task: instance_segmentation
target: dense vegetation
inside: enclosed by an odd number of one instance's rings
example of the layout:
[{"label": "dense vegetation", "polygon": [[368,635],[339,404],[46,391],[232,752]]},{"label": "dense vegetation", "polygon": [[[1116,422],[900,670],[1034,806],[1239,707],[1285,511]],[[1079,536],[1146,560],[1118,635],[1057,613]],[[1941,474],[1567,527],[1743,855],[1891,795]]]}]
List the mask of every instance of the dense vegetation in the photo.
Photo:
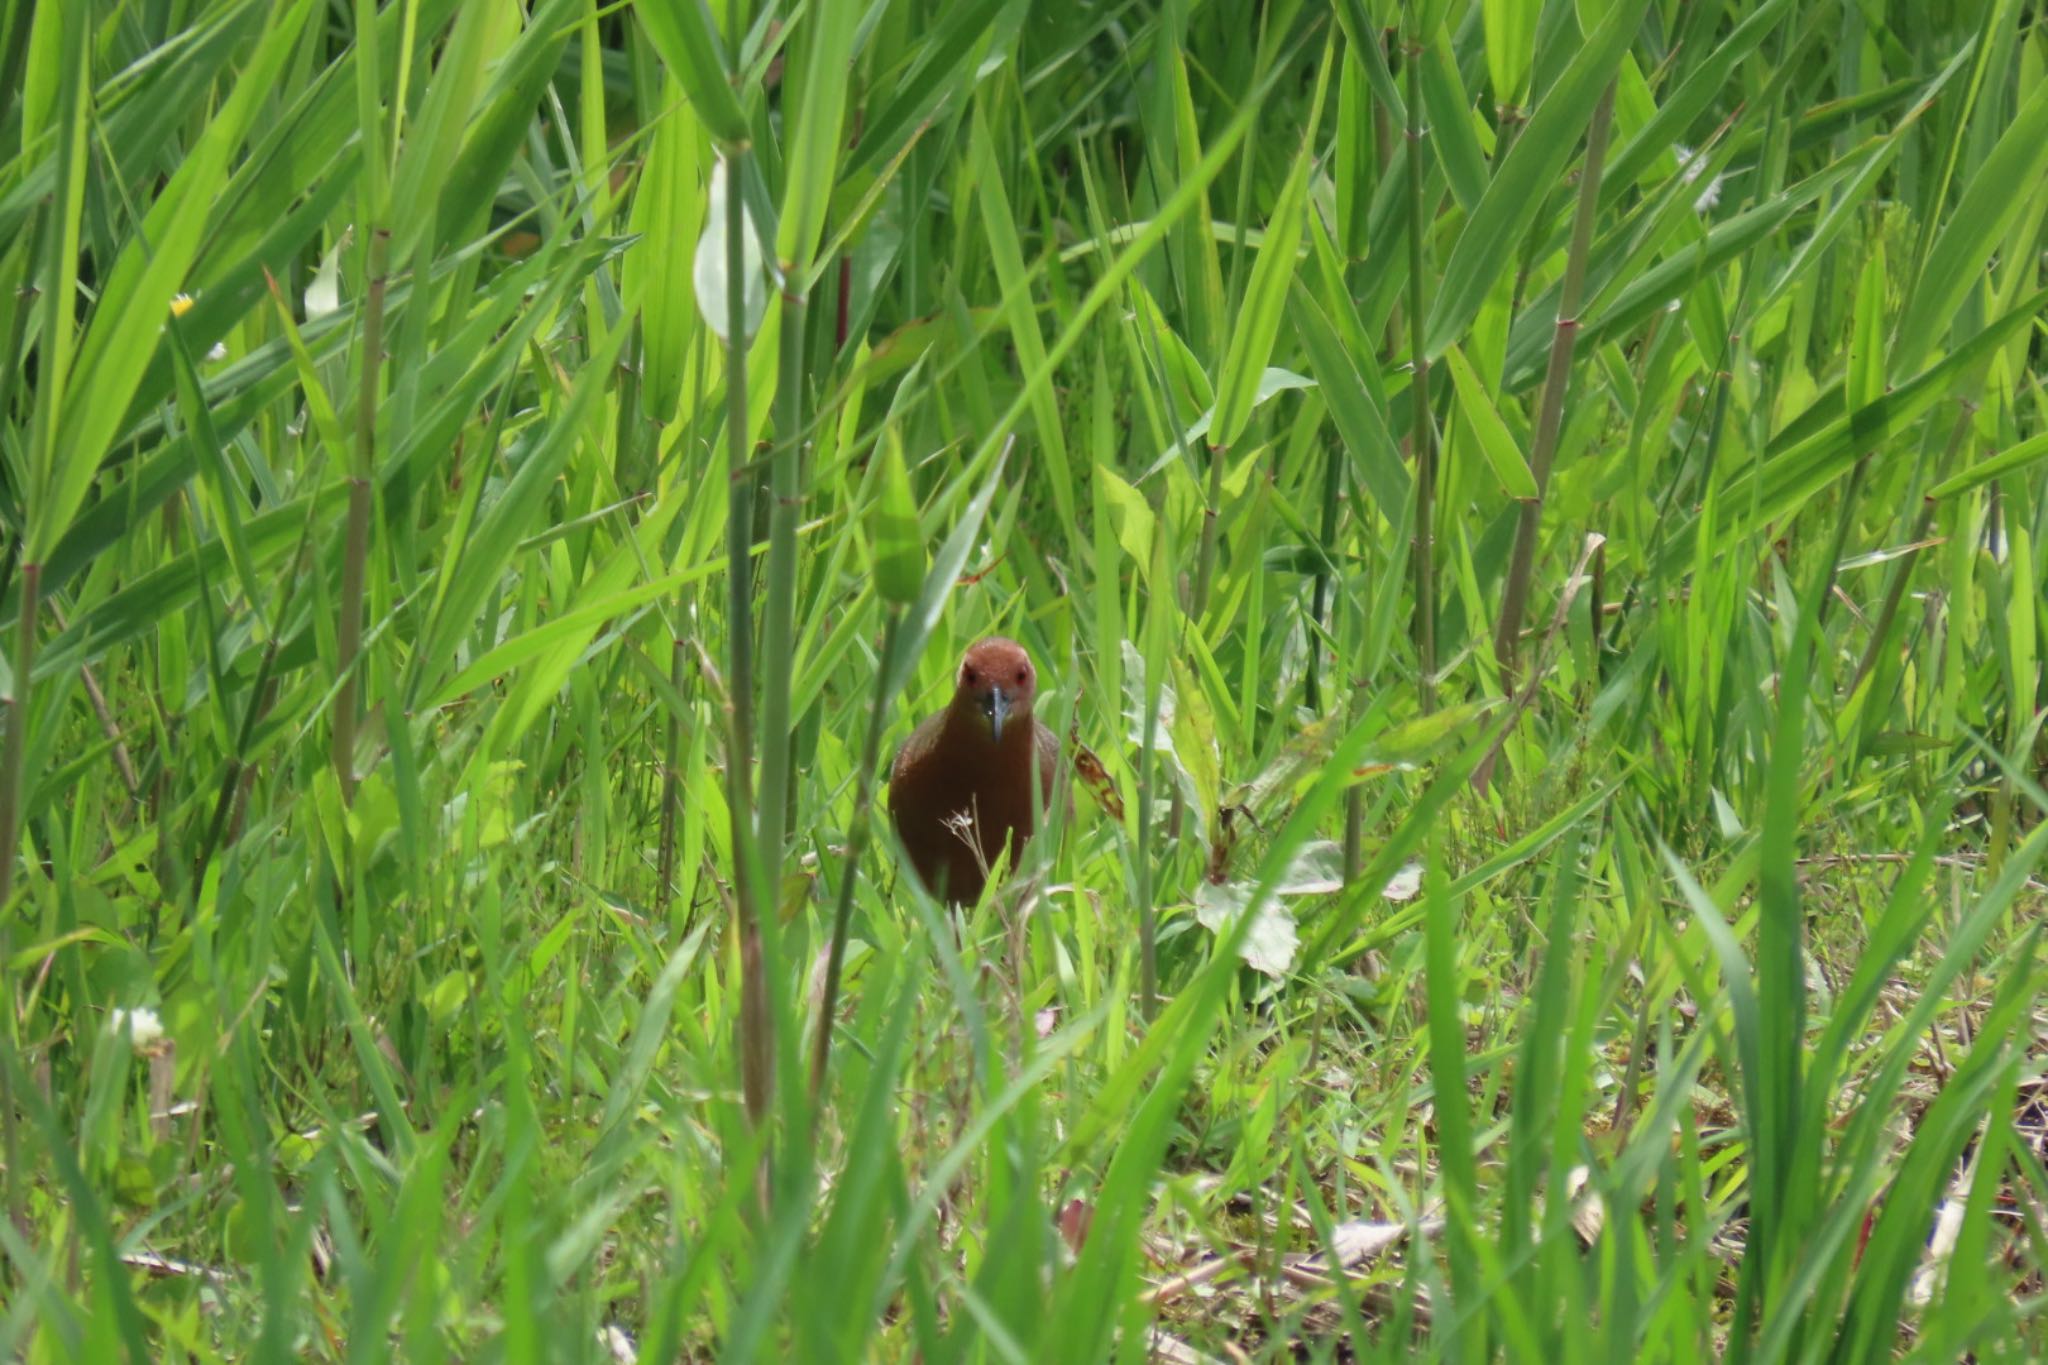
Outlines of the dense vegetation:
[{"label": "dense vegetation", "polygon": [[[0,0],[0,1137],[0,1358],[16,1360],[1235,1359],[2040,1359],[2048,1213],[2040,953],[2048,495],[2042,243],[2048,208],[2048,26],[2019,0],[1216,0]],[[1075,797],[980,905],[952,915],[909,876],[883,814],[892,746],[949,695],[962,649],[995,632],[1030,649]]]}]

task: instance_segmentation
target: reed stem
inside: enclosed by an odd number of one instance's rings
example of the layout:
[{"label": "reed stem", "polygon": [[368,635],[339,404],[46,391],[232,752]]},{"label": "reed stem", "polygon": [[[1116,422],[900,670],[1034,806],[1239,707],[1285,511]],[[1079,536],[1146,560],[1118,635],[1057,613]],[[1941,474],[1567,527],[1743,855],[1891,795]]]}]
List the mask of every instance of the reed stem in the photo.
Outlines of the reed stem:
[{"label": "reed stem", "polygon": [[888,704],[886,692],[890,670],[886,661],[894,659],[902,617],[901,608],[891,608],[886,619],[881,657],[885,662],[877,671],[875,695],[863,744],[852,819],[847,838],[847,852],[837,894],[827,956],[826,972],[815,1030],[810,1071],[810,1092],[815,1116],[828,1073],[832,1027],[836,1012],[856,879],[871,836],[873,795]]},{"label": "reed stem", "polygon": [[1425,315],[1423,307],[1424,236],[1428,225],[1424,209],[1421,63],[1427,36],[1420,31],[1418,4],[1410,0],[1407,11],[1413,33],[1404,54],[1407,155],[1405,159],[1409,224],[1407,306],[1412,375],[1410,401],[1415,477],[1415,571],[1416,597],[1413,630],[1419,660],[1418,701],[1422,714],[1434,712],[1436,684],[1435,579],[1433,536],[1435,454],[1429,397],[1429,364],[1425,346]]},{"label": "reed stem", "polygon": [[1537,490],[1534,498],[1521,502],[1494,642],[1503,690],[1512,695],[1522,624],[1527,608],[1534,553],[1548,480],[1554,463],[1579,326],[1579,311],[1594,222],[1597,216],[1601,178],[1616,88],[1610,82],[1597,103],[1588,128],[1586,152],[1544,386],[1531,450],[1530,469]]},{"label": "reed stem", "polygon": [[727,342],[728,611],[727,616],[729,728],[726,774],[735,909],[740,948],[741,996],[739,1042],[744,1106],[752,1124],[767,1121],[773,1088],[773,1020],[770,1012],[756,870],[759,865],[751,774],[754,757],[751,556],[755,480],[748,429],[744,235],[748,230],[740,181],[742,152],[734,151],[726,160]]},{"label": "reed stem", "polygon": [[795,638],[794,605],[797,574],[796,532],[802,505],[802,386],[806,299],[786,291],[782,296],[779,368],[775,402],[776,443],[770,470],[772,498],[766,571],[766,598],[762,629],[762,708],[760,805],[758,819],[760,850],[772,886],[779,884],[787,833],[795,824],[795,784],[791,758],[794,741],[790,712]]},{"label": "reed stem", "polygon": [[353,766],[358,702],[358,670],[375,467],[375,433],[382,354],[389,229],[380,225],[372,227],[367,246],[367,289],[353,465],[348,480],[349,498],[337,635],[339,684],[333,706],[332,759],[345,806],[352,803],[356,782]]},{"label": "reed stem", "polygon": [[[22,787],[40,596],[41,564],[29,562],[21,565],[20,596],[15,647],[12,652],[13,696],[8,699],[5,743],[0,749],[0,963],[12,957],[10,901],[19,840]],[[0,1154],[6,1162],[4,1208],[17,1229],[24,1228],[20,1153],[12,1088],[12,1057],[19,1056],[16,1013],[11,1003],[7,1007],[4,1039],[11,1059],[0,1071]]]}]

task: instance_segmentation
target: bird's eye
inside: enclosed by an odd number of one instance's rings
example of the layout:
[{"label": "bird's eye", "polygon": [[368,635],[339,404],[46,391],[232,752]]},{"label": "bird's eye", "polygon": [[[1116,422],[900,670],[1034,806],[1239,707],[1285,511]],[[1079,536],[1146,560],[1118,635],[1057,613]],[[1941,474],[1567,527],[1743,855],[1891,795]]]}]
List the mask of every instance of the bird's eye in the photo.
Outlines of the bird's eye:
[{"label": "bird's eye", "polygon": [[1016,676],[1016,682],[1020,687],[1028,682],[1028,671],[1020,669]]},{"label": "bird's eye", "polygon": [[972,667],[963,668],[962,675],[962,682],[970,686],[974,685],[978,680],[976,672]]}]

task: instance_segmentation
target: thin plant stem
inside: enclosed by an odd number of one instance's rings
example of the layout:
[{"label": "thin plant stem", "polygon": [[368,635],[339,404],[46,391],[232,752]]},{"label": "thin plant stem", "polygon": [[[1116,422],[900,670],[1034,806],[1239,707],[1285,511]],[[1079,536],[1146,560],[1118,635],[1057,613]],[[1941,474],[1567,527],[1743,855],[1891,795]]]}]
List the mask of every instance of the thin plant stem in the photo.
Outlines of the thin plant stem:
[{"label": "thin plant stem", "polygon": [[[825,977],[815,1029],[809,1083],[815,1117],[828,1073],[832,1028],[836,1012],[855,885],[871,833],[871,810],[888,702],[885,690],[889,669],[885,666],[877,670],[876,690],[862,749],[853,813],[828,947]],[[881,658],[886,661],[894,658],[902,616],[901,610],[893,607],[886,618]]]},{"label": "thin plant stem", "polygon": [[772,886],[778,885],[787,831],[794,827],[793,737],[790,713],[795,636],[794,607],[797,572],[796,531],[802,504],[802,386],[806,300],[787,291],[783,295],[776,400],[776,444],[770,470],[772,499],[766,572],[766,598],[762,629],[762,708],[760,804],[758,816],[760,851]]},{"label": "thin plant stem", "polygon": [[741,1001],[739,1045],[744,1106],[751,1122],[758,1126],[768,1119],[773,1083],[773,1023],[769,1006],[758,888],[755,883],[756,851],[751,772],[754,753],[752,700],[753,682],[750,562],[755,478],[748,435],[744,233],[748,230],[740,184],[740,152],[726,160],[727,366],[728,587],[728,687],[730,727],[726,769],[730,837],[733,854],[733,887],[740,953]]},{"label": "thin plant stem", "polygon": [[1429,400],[1429,364],[1425,347],[1425,316],[1423,308],[1425,216],[1422,167],[1424,130],[1421,121],[1421,59],[1426,36],[1419,31],[1419,14],[1413,0],[1408,7],[1410,23],[1416,29],[1404,54],[1407,153],[1408,245],[1407,317],[1412,371],[1410,401],[1415,477],[1416,596],[1413,632],[1419,660],[1418,699],[1422,714],[1434,711],[1436,677],[1435,601],[1436,595],[1432,530],[1434,510],[1435,452]]},{"label": "thin plant stem", "polygon": [[[1321,713],[1321,682],[1322,648],[1316,637],[1318,629],[1325,629],[1324,617],[1331,580],[1329,562],[1319,556],[1313,582],[1311,605],[1311,627],[1308,633],[1309,646],[1305,688],[1305,702],[1312,713]],[[1326,552],[1335,542],[1343,456],[1340,450],[1333,446],[1326,451],[1325,475],[1322,493],[1323,506],[1319,531],[1321,551]]]},{"label": "thin plant stem", "polygon": [[[661,787],[661,827],[659,851],[659,875],[656,893],[657,917],[665,920],[672,900],[676,866],[679,771],[681,735],[681,718],[671,709],[665,725],[663,775]],[[686,665],[686,646],[681,637],[671,634],[671,681],[677,696],[681,697]]]},{"label": "thin plant stem", "polygon": [[1598,100],[1589,125],[1586,151],[1545,381],[1529,460],[1536,496],[1521,503],[1494,643],[1503,689],[1512,694],[1523,617],[1526,613],[1535,548],[1548,481],[1555,458],[1580,322],[1579,311],[1594,222],[1597,216],[1601,178],[1616,89],[1611,81]]},{"label": "thin plant stem", "polygon": [[1211,448],[1208,453],[1208,474],[1202,511],[1202,524],[1197,567],[1190,600],[1190,620],[1198,629],[1206,609],[1217,547],[1219,514],[1226,451]]},{"label": "thin plant stem", "polygon": [[[15,647],[11,657],[15,692],[7,707],[8,720],[4,748],[0,748],[0,963],[12,956],[11,929],[14,918],[9,907],[19,838],[25,748],[28,736],[28,713],[31,696],[42,566],[33,562],[21,565],[20,596]],[[0,1069],[0,1153],[6,1160],[4,1207],[17,1228],[25,1228],[21,1199],[23,1187],[10,1067]],[[5,1040],[11,1057],[20,1055],[16,1040],[17,1018],[10,996],[6,1010]]]},{"label": "thin plant stem", "polygon": [[354,458],[348,481],[349,497],[337,637],[339,683],[333,705],[332,760],[345,804],[352,804],[356,782],[353,768],[358,698],[358,668],[373,492],[375,432],[382,353],[389,229],[380,225],[371,230],[367,246],[367,296],[365,304],[361,374],[356,416]]},{"label": "thin plant stem", "polygon": [[[1142,1016],[1149,1022],[1157,1012],[1156,924],[1151,827],[1153,799],[1153,775],[1158,765],[1156,747],[1164,682],[1163,607],[1148,603],[1145,630],[1144,710],[1137,776],[1138,799],[1135,820],[1136,893],[1140,942],[1140,992]],[[1173,557],[1167,546],[1162,519],[1160,539],[1154,543],[1153,582],[1163,583]]]}]

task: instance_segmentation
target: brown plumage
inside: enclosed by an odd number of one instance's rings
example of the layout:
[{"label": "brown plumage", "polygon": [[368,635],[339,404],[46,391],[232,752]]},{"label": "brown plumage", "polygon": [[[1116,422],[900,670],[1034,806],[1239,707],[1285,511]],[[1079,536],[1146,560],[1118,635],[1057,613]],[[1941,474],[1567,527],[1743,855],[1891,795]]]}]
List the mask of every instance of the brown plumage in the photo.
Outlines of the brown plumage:
[{"label": "brown plumage", "polygon": [[[1038,804],[1051,804],[1060,742],[1033,714],[1037,675],[1025,650],[1011,640],[993,636],[970,647],[959,666],[952,704],[920,724],[899,749],[892,768],[889,806],[899,835],[920,878],[933,893],[959,905],[978,901],[985,881],[982,860],[992,865],[1009,842],[1012,867],[1034,828],[1033,774],[1039,781]],[[973,822],[964,839],[954,826],[963,811]],[[969,839],[979,842],[980,861]]]}]

